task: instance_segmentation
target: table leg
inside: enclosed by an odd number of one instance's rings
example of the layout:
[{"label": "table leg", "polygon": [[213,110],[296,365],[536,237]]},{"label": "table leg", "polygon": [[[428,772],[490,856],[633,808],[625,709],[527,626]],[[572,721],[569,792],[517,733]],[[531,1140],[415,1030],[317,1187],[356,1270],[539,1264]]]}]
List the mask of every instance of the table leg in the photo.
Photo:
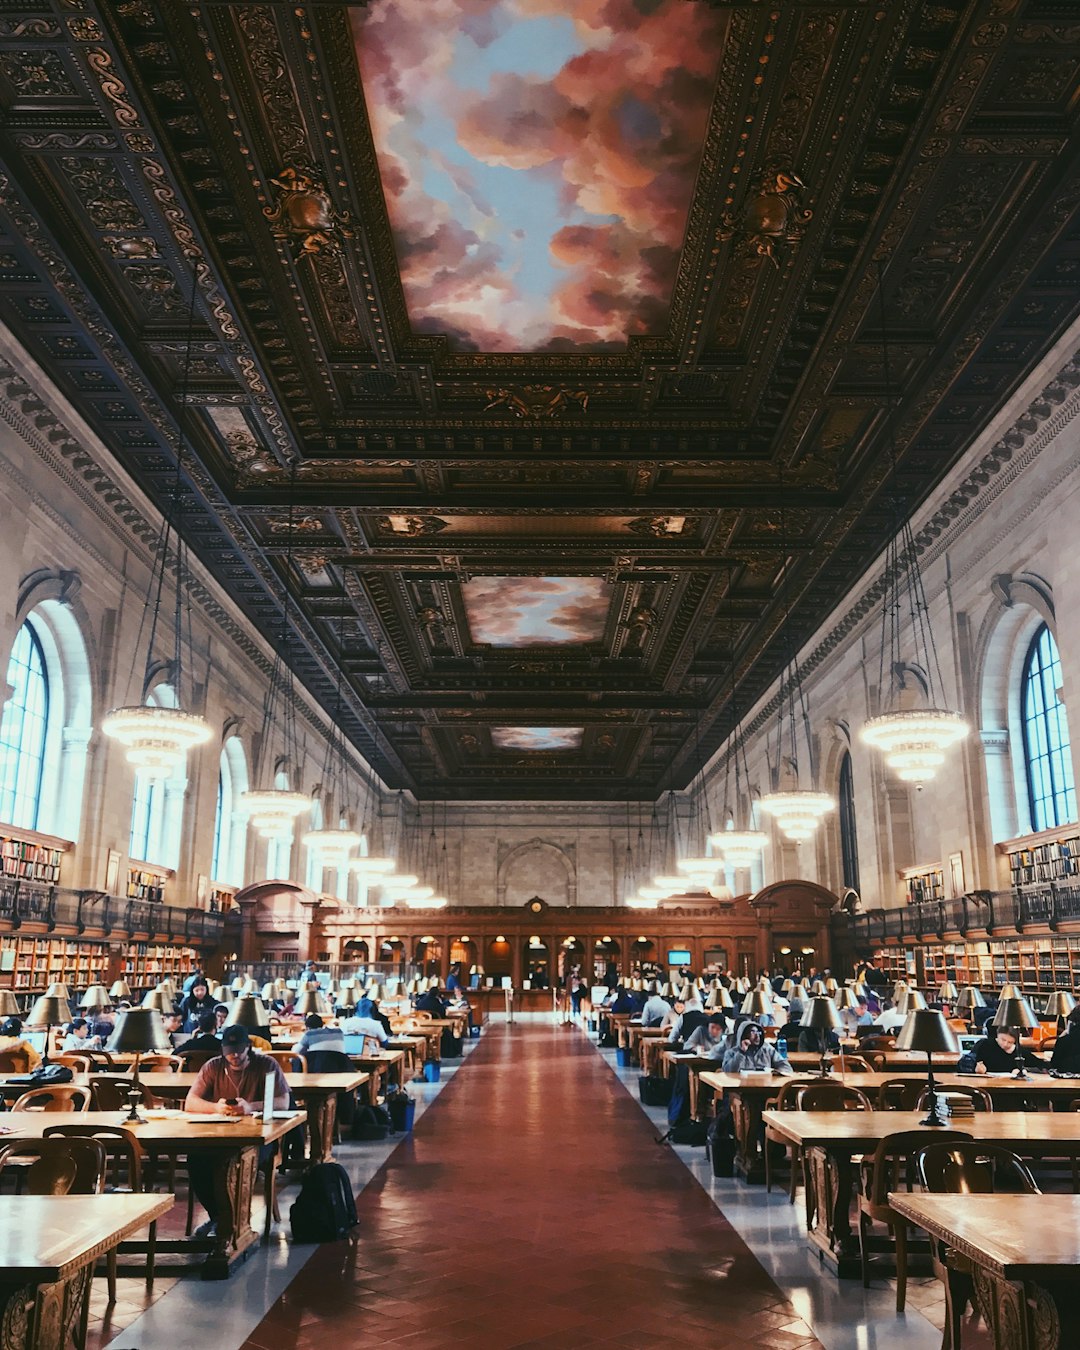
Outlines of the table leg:
[{"label": "table leg", "polygon": [[839,1154],[832,1156],[823,1148],[816,1147],[808,1150],[804,1162],[807,1185],[809,1240],[829,1259],[841,1277],[854,1277],[859,1271],[858,1242],[851,1231],[850,1212],[855,1172],[850,1159]]},{"label": "table leg", "polygon": [[[231,1262],[259,1243],[259,1236],[251,1225],[252,1205],[259,1159],[260,1145],[254,1144],[235,1149],[215,1151],[214,1183],[217,1217],[215,1242],[202,1268],[202,1278],[215,1280],[228,1278]],[[230,1257],[230,1247],[235,1255]]]},{"label": "table leg", "polygon": [[312,1164],[329,1161],[332,1155],[334,1128],[336,1119],[337,1091],[324,1092],[307,1094],[306,1115],[310,1142],[309,1159]]},{"label": "table leg", "polygon": [[973,1273],[976,1295],[981,1310],[993,1337],[995,1350],[1069,1350],[1077,1345],[1080,1332],[1080,1316],[1072,1286],[1065,1282],[1042,1284],[1008,1281],[977,1266]]},{"label": "table leg", "polygon": [[82,1316],[94,1270],[94,1262],[90,1261],[65,1281],[38,1284],[0,1285],[0,1345],[5,1350],[66,1350],[74,1334],[78,1345],[85,1345],[85,1326]]},{"label": "table leg", "polygon": [[736,1170],[748,1184],[763,1184],[765,1179],[764,1160],[760,1146],[763,1127],[762,1120],[763,1106],[757,1094],[744,1095],[736,1090],[730,1094],[733,1122],[738,1148],[736,1159]]}]

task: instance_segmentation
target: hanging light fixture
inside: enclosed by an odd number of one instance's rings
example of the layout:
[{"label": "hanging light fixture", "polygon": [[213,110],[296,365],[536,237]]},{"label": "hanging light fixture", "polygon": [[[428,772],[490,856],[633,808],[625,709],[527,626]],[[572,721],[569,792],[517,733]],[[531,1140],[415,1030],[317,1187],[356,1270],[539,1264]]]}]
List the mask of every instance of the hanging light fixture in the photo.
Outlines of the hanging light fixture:
[{"label": "hanging light fixture", "polygon": [[[381,884],[380,879],[393,875],[397,861],[390,851],[381,849],[382,831],[381,802],[377,796],[374,781],[374,761],[371,766],[372,777],[366,802],[365,817],[361,830],[364,840],[360,847],[370,850],[351,860],[350,867],[364,886],[372,887]],[[371,702],[374,743],[373,761],[378,758],[379,740],[378,702],[373,698]],[[368,811],[371,817],[371,839],[368,841]]]},{"label": "hanging light fixture", "polygon": [[279,699],[281,704],[281,723],[284,761],[295,768],[299,762],[296,726],[293,670],[289,657],[289,619],[295,497],[295,463],[292,468],[289,501],[281,634],[264,702],[260,743],[263,766],[270,768],[271,782],[267,788],[246,791],[240,795],[239,804],[259,834],[266,839],[291,839],[296,820],[312,807],[311,799],[300,792],[275,786],[274,761],[270,753]]},{"label": "hanging light fixture", "polygon": [[337,826],[305,832],[300,842],[313,851],[325,867],[340,870],[347,866],[351,852],[361,844],[361,835],[347,826],[350,802],[348,788],[349,770],[344,733],[342,729],[342,695],[344,652],[343,636],[344,605],[339,619],[335,711],[326,748],[322,779],[328,800],[332,809],[336,807]]},{"label": "hanging light fixture", "polygon": [[[210,740],[213,730],[203,717],[185,709],[183,650],[187,646],[188,666],[192,664],[191,616],[187,550],[183,527],[184,486],[183,463],[186,442],[185,419],[188,404],[197,293],[197,263],[192,261],[192,280],[182,380],[177,415],[176,465],[171,503],[161,523],[135,649],[140,649],[143,631],[148,626],[140,701],[109,710],[101,722],[102,733],[124,746],[126,759],[144,780],[157,781],[184,775],[187,752]],[[154,655],[166,578],[171,566],[174,584],[172,655],[167,663]],[[146,702],[155,677],[164,671],[175,695],[175,707],[160,706]]]},{"label": "hanging light fixture", "polygon": [[[882,261],[877,262],[884,393],[891,464],[892,506],[895,524],[885,557],[878,692],[880,711],[864,723],[860,738],[883,754],[885,761],[901,780],[921,786],[933,779],[945,762],[947,751],[967,737],[971,729],[961,714],[947,709],[942,675],[910,515],[901,501],[894,425],[889,344],[886,324]],[[904,624],[910,627],[906,660],[903,653]]]},{"label": "hanging light fixture", "polygon": [[[725,761],[724,801],[723,816],[725,820],[724,828],[710,836],[710,846],[722,856],[724,864],[734,872],[755,866],[760,860],[768,840],[766,832],[748,827],[740,828],[738,822],[744,818],[742,778],[745,777],[745,797],[749,803],[751,789],[749,772],[738,707],[737,697],[735,656],[733,650],[730,668],[731,690],[732,743]],[[729,794],[732,762],[734,762],[734,795]]]},{"label": "hanging light fixture", "polygon": [[[784,627],[787,632],[789,645],[788,669],[782,678],[778,702],[777,745],[775,775],[777,789],[760,797],[760,807],[772,817],[783,834],[797,844],[813,838],[823,818],[836,808],[835,798],[813,787],[801,787],[798,748],[798,724],[802,726],[805,743],[808,776],[812,785],[816,777],[808,705],[802,686],[796,644],[790,623],[790,570],[787,545],[784,487],[782,476],[779,486],[781,551],[784,570]],[[794,786],[780,788],[785,763],[784,746],[786,737],[790,753],[786,760]]]}]

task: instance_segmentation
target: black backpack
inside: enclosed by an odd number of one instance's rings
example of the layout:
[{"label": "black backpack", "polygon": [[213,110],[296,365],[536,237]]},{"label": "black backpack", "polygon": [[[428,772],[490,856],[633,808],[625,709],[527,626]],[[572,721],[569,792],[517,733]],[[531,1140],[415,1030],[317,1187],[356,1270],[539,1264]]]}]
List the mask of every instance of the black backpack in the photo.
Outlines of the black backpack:
[{"label": "black backpack", "polygon": [[347,1173],[341,1165],[333,1162],[316,1164],[305,1175],[299,1195],[289,1210],[293,1241],[300,1243],[318,1243],[335,1241],[348,1236],[358,1223],[353,1190]]},{"label": "black backpack", "polygon": [[383,1105],[366,1105],[358,1108],[353,1119],[351,1134],[353,1140],[379,1141],[385,1139],[395,1128],[389,1111]]},{"label": "black backpack", "polygon": [[733,1177],[735,1169],[736,1141],[731,1131],[731,1118],[729,1114],[725,1116],[717,1115],[709,1122],[706,1140],[706,1152],[711,1164],[712,1174],[717,1177]]},{"label": "black backpack", "polygon": [[669,1077],[649,1076],[640,1076],[639,1081],[639,1094],[642,1104],[648,1106],[667,1106],[670,1102],[675,1081]]}]

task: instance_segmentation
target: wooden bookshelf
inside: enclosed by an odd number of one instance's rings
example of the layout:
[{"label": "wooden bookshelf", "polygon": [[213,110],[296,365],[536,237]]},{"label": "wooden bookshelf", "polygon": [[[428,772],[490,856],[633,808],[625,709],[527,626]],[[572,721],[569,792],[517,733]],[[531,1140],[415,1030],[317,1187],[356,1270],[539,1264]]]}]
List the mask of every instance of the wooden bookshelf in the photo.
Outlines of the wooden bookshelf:
[{"label": "wooden bookshelf", "polygon": [[233,908],[237,888],[216,883],[212,883],[208,901],[208,908],[210,912],[226,913]]},{"label": "wooden bookshelf", "polygon": [[925,864],[900,870],[899,876],[904,885],[904,896],[908,904],[935,902],[945,898],[943,868],[939,863]]},{"label": "wooden bookshelf", "polygon": [[128,867],[126,894],[127,898],[156,903],[163,902],[165,886],[172,874],[171,869],[155,868],[148,864],[134,862]]},{"label": "wooden bookshelf", "polygon": [[66,982],[73,993],[105,980],[109,959],[107,944],[59,937],[39,936],[25,936],[17,933],[0,936],[0,987],[12,989],[18,994],[40,994],[53,982]]},{"label": "wooden bookshelf", "polygon": [[951,982],[958,986],[973,985],[987,991],[999,990],[1006,982],[1018,985],[1027,996],[1042,997],[1056,990],[1080,992],[1080,935],[1059,935],[1055,934],[953,942],[925,942],[916,948],[888,947],[881,949],[882,966],[891,980],[902,977],[897,971],[922,963],[917,982],[928,995],[935,994],[942,983]]},{"label": "wooden bookshelf", "polygon": [[1080,876],[1080,826],[1073,825],[1062,828],[1021,837],[998,844],[997,849],[1007,857],[1011,888],[1018,890],[1030,885],[1041,885],[1074,881]]},{"label": "wooden bookshelf", "polygon": [[194,948],[183,946],[142,942],[131,942],[126,945],[123,957],[123,976],[133,988],[145,989],[152,988],[166,978],[171,978],[179,986],[199,965],[198,954]]},{"label": "wooden bookshelf", "polygon": [[61,863],[64,852],[70,847],[70,842],[32,832],[20,831],[5,825],[0,833],[0,876],[48,885],[59,885]]}]

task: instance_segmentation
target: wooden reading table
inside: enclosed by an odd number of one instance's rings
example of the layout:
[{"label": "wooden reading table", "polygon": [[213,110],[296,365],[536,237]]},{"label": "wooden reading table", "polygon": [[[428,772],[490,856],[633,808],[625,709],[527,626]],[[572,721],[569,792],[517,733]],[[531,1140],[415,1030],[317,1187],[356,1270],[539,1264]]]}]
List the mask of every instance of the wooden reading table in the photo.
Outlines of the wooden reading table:
[{"label": "wooden reading table", "polygon": [[[738,1149],[736,1167],[741,1176],[752,1184],[764,1183],[764,1159],[761,1146],[763,1112],[779,1091],[791,1078],[774,1074],[729,1074],[691,1069],[691,1082],[699,1075],[701,1084],[724,1096],[732,1107]],[[989,1093],[996,1109],[1018,1109],[1021,1104],[1046,1108],[1057,1105],[1067,1105],[1080,1096],[1080,1080],[1053,1079],[1045,1075],[1035,1075],[1023,1080],[997,1075],[963,1075],[935,1070],[935,1085],[942,1090],[961,1087],[978,1087]],[[798,1071],[794,1077],[805,1085],[821,1082],[834,1082],[855,1087],[866,1093],[874,1104],[881,1084],[901,1075],[894,1073],[835,1073],[824,1077]]]},{"label": "wooden reading table", "polygon": [[144,1228],[172,1208],[174,1196],[163,1194],[108,1194],[88,1196],[4,1196],[3,1203],[4,1222],[0,1226],[0,1322],[4,1350],[66,1350],[77,1327],[83,1337],[86,1327],[85,1310],[96,1261],[131,1234]]},{"label": "wooden reading table", "polygon": [[976,1300],[993,1335],[995,1350],[1073,1350],[1080,1342],[1080,1302],[1076,1295],[1080,1255],[1080,1195],[944,1195],[889,1193],[889,1203],[896,1211],[947,1245],[946,1266],[961,1266],[973,1276]]},{"label": "wooden reading table", "polygon": [[[265,1123],[255,1117],[236,1117],[235,1121],[221,1122],[179,1112],[151,1112],[144,1109],[145,1124],[123,1122],[121,1112],[82,1112],[72,1115],[32,1110],[6,1113],[1,1120],[8,1140],[41,1138],[48,1127],[68,1122],[83,1125],[126,1125],[148,1152],[176,1157],[195,1149],[212,1151],[215,1156],[215,1185],[218,1208],[217,1237],[158,1242],[157,1251],[208,1252],[201,1271],[204,1279],[222,1279],[259,1244],[259,1236],[251,1226],[251,1209],[261,1146],[276,1142],[297,1125],[297,1116]],[[9,1198],[4,1199],[5,1221]],[[11,1230],[6,1221],[0,1230]]]},{"label": "wooden reading table", "polygon": [[[841,1278],[859,1276],[858,1248],[849,1224],[857,1155],[873,1153],[880,1141],[895,1133],[913,1130],[932,1144],[938,1131],[920,1125],[925,1113],[881,1111],[793,1112],[770,1110],[764,1111],[763,1122],[780,1137],[803,1148],[805,1162],[808,1238]],[[1002,1145],[1026,1159],[1080,1157],[1080,1113],[1060,1113],[995,1111],[949,1121],[947,1127],[983,1143]]]},{"label": "wooden reading table", "polygon": [[[368,1082],[368,1074],[358,1071],[351,1073],[285,1073],[291,1094],[305,1109],[310,1144],[308,1160],[312,1163],[330,1161],[336,1116],[338,1093],[354,1091]],[[196,1073],[147,1073],[140,1075],[140,1081],[151,1093],[170,1102],[182,1103],[197,1077]]]}]

